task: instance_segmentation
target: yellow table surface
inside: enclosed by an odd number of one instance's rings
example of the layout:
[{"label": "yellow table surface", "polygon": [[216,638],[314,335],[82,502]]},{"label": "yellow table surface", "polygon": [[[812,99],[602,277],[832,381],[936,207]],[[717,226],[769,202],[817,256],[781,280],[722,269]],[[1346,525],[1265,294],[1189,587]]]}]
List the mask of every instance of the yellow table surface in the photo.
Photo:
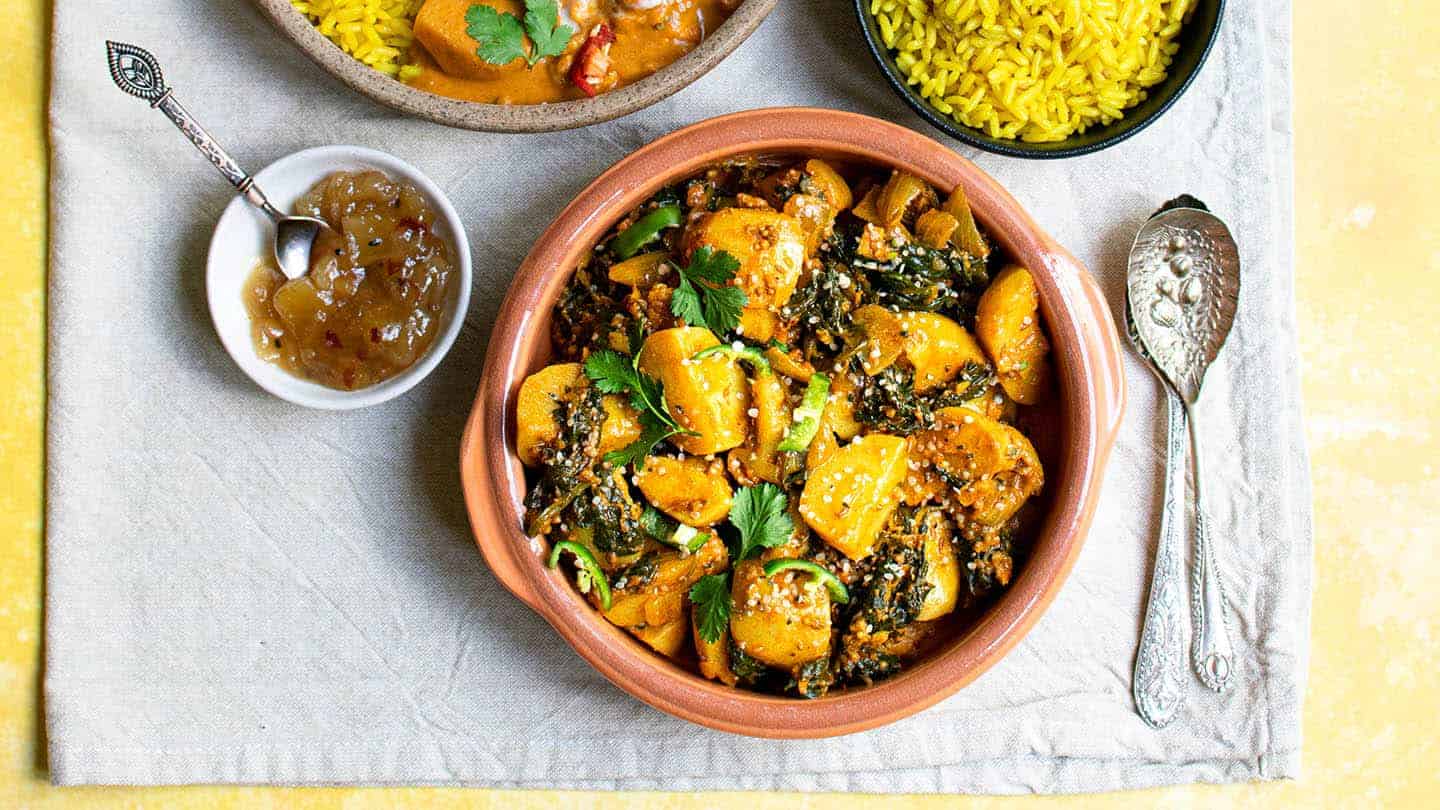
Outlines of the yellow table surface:
[{"label": "yellow table surface", "polygon": [[[1305,14],[1295,31],[1297,280],[1306,419],[1315,495],[1316,559],[1312,660],[1305,711],[1304,776],[1296,782],[1226,786],[1189,786],[1098,796],[1028,798],[1026,803],[1085,807],[1440,806],[1440,546],[1435,515],[1440,500],[1440,374],[1426,369],[1440,354],[1440,180],[1435,44],[1440,41],[1440,15],[1426,14],[1422,2],[1360,15],[1351,0],[1300,0]],[[614,805],[683,810],[734,803],[749,810],[868,807],[954,807],[954,797],[854,797],[778,794],[599,794],[448,789],[52,788],[46,782],[40,691],[43,578],[43,395],[47,151],[44,114],[49,7],[43,0],[10,0],[10,23],[0,33],[0,281],[0,379],[5,381],[0,420],[0,807],[232,807],[369,808],[406,806],[527,808]],[[964,800],[971,806],[999,805],[1010,799]]]}]

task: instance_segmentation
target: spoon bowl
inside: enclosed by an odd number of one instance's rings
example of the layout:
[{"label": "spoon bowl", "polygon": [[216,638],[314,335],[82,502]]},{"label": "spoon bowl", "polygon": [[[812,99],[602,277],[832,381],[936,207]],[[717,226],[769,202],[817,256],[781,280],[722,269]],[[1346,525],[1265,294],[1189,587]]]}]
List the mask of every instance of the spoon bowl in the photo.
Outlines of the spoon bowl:
[{"label": "spoon bowl", "polygon": [[300,216],[285,216],[276,221],[273,253],[278,266],[287,279],[296,279],[308,274],[314,243],[321,233],[330,229],[329,223],[317,218]]},{"label": "spoon bowl", "polygon": [[1198,402],[1203,378],[1230,332],[1236,313],[1240,283],[1238,248],[1226,224],[1192,197],[1182,197],[1167,204],[1142,226],[1131,249],[1127,279],[1127,292],[1136,334],[1147,358],[1190,406]]}]

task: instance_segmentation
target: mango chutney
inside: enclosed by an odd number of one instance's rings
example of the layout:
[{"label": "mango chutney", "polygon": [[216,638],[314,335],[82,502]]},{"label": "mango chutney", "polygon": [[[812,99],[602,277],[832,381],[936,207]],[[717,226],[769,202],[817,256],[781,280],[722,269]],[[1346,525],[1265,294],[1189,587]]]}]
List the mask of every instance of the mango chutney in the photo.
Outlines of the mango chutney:
[{"label": "mango chutney", "polygon": [[288,282],[270,257],[263,260],[247,279],[243,293],[257,355],[294,375],[331,388],[353,390],[368,387],[401,373],[424,355],[440,330],[442,313],[455,272],[449,243],[433,231],[437,216],[419,190],[376,171],[333,174],[315,185],[296,205],[296,213],[322,218],[332,227],[316,240],[308,275]]}]

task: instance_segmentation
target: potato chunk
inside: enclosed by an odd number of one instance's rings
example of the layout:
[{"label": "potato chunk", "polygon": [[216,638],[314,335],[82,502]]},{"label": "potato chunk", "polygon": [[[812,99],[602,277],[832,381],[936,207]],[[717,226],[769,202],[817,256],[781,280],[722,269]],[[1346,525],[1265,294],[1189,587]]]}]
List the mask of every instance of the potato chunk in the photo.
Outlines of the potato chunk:
[{"label": "potato chunk", "polygon": [[658,553],[653,576],[646,582],[624,583],[617,580],[613,589],[611,609],[604,614],[607,619],[618,626],[629,628],[650,625],[668,624],[677,618],[685,619],[689,588],[703,576],[723,570],[728,563],[728,552],[722,539],[713,533],[705,544],[693,554],[682,556],[679,551],[668,550]]},{"label": "potato chunk", "polygon": [[732,590],[733,610],[729,629],[737,646],[747,654],[766,664],[787,669],[829,655],[831,634],[829,591],[810,575],[785,570],[774,577],[764,576],[762,563],[752,559],[736,565]]},{"label": "potato chunk", "polygon": [[914,368],[914,391],[924,391],[948,383],[958,375],[968,362],[988,365],[986,356],[980,345],[963,326],[944,316],[926,312],[907,312],[900,315],[904,337],[904,352]]},{"label": "potato chunk", "polygon": [[873,376],[893,364],[904,351],[906,343],[902,321],[898,316],[882,306],[871,304],[857,309],[853,314],[854,328],[858,332],[857,339],[863,336],[863,341],[855,344],[864,372]]},{"label": "potato chunk", "polygon": [[698,669],[702,676],[733,686],[739,681],[731,666],[730,659],[730,637],[728,633],[722,633],[716,641],[710,642],[704,639],[699,630],[699,625],[694,619],[692,610],[692,621],[693,641],[696,649]]},{"label": "potato chunk", "polygon": [[861,436],[837,451],[810,472],[800,498],[800,513],[807,524],[829,544],[853,560],[861,559],[869,554],[879,533],[899,503],[899,486],[907,469],[907,442],[902,438],[882,434]]},{"label": "potato chunk", "polygon": [[676,520],[694,527],[710,526],[722,520],[728,515],[732,500],[732,490],[725,475],[723,463],[719,460],[707,461],[700,457],[690,456],[683,459],[659,456],[647,458],[643,467],[634,473],[638,487],[652,505]]},{"label": "potato chunk", "polygon": [[517,452],[523,463],[532,467],[539,463],[539,448],[555,439],[560,431],[554,413],[557,404],[572,387],[586,383],[580,363],[566,363],[548,366],[524,379],[517,396],[517,427],[516,436]]},{"label": "potato chunk", "polygon": [[916,617],[916,621],[929,621],[951,613],[958,604],[960,576],[960,563],[952,541],[948,522],[941,520],[933,520],[928,523],[923,548],[926,565],[925,582],[931,586]]},{"label": "potato chunk", "polygon": [[745,375],[737,363],[722,355],[713,355],[697,360],[690,359],[699,351],[716,345],[720,342],[708,329],[695,327],[680,327],[655,332],[646,339],[639,356],[639,369],[661,381],[672,416],[682,427],[699,435],[674,436],[672,441],[684,451],[694,455],[705,455],[730,449],[744,443],[747,435],[749,396]]},{"label": "potato chunk", "polygon": [[[463,21],[468,10],[477,0],[427,0],[420,6],[413,23],[414,36],[445,73],[451,76],[468,79],[492,80],[524,71],[527,63],[518,58],[505,65],[494,65],[483,60],[476,54],[476,43],[468,34]],[[519,16],[524,14],[524,4],[514,0],[478,0],[500,12]]]},{"label": "potato chunk", "polygon": [[[539,448],[555,439],[560,432],[554,413],[558,401],[565,399],[571,390],[589,385],[580,363],[565,363],[548,366],[526,378],[517,395],[517,413],[516,436],[517,453],[524,464],[533,466],[539,463]],[[602,454],[621,448],[638,439],[642,430],[638,414],[621,396],[607,395],[601,400],[605,416],[602,426],[598,452]]]},{"label": "potato chunk", "polygon": [[684,243],[686,255],[703,246],[728,253],[741,263],[735,278],[748,297],[747,307],[776,308],[787,302],[796,288],[806,255],[805,229],[795,217],[768,210],[737,208],[726,208],[702,216],[686,231]]},{"label": "potato chunk", "polygon": [[643,431],[638,412],[620,395],[605,395],[600,402],[605,415],[601,430],[601,435],[598,451],[600,455],[623,448],[640,438]]},{"label": "potato chunk", "polygon": [[777,449],[791,422],[791,409],[787,400],[785,388],[778,375],[758,375],[751,383],[752,401],[755,410],[754,429],[750,441],[730,452],[730,463],[739,478],[765,481],[782,484],[783,472]]},{"label": "potato chunk", "polygon": [[830,164],[820,159],[808,159],[803,169],[808,176],[808,189],[802,184],[802,190],[817,195],[826,201],[834,210],[839,211],[849,208],[853,202],[852,192],[848,184]]},{"label": "potato chunk", "polygon": [[1024,268],[1012,264],[1000,272],[981,296],[976,311],[976,331],[981,343],[994,362],[1000,384],[1011,398],[1020,404],[1031,405],[1038,403],[1048,376],[1048,358],[1049,346],[1040,325],[1037,292],[1032,275]]},{"label": "potato chunk", "polygon": [[950,478],[967,482],[960,488],[959,503],[971,509],[974,520],[989,525],[998,525],[1009,519],[1027,499],[1039,491],[1043,484],[1043,471],[1037,454],[1028,438],[1012,426],[996,421],[965,407],[951,407],[936,412],[936,427],[914,436],[914,452],[948,474]]},{"label": "potato chunk", "polygon": [[669,266],[669,255],[663,251],[640,254],[610,266],[607,275],[611,281],[632,287],[643,288],[651,286],[673,271]]},{"label": "potato chunk", "polygon": [[663,624],[629,628],[630,632],[660,654],[673,659],[678,657],[688,634],[688,620],[683,616]]}]

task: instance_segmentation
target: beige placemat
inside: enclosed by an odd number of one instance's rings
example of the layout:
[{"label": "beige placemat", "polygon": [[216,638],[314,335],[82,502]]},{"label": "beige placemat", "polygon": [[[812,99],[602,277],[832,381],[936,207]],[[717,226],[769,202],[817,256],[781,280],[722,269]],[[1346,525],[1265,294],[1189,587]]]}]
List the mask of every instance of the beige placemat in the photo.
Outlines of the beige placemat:
[{"label": "beige placemat", "polygon": [[[711,732],[659,714],[610,686],[491,578],[471,542],[457,486],[457,442],[479,375],[487,331],[512,271],[550,217],[605,166],[660,134],[724,111],[803,103],[875,113],[933,134],[894,97],[866,56],[848,2],[786,0],[757,34],[710,76],[652,109],[606,125],[553,135],[488,136],[397,118],[323,75],[242,2],[67,0],[55,4],[53,102],[53,240],[50,298],[46,703],[51,772],[56,783],[439,783],[646,789],[764,788],[885,791],[1072,791],[1293,776],[1299,768],[1300,710],[1307,656],[1311,549],[1308,488],[1300,428],[1292,293],[1288,2],[1232,0],[1215,53],[1191,90],[1165,118],[1127,143],[1093,156],[1049,163],[971,154],[1098,275],[1118,305],[1124,253],[1139,223],[1167,197],[1194,192],[1236,227],[1246,269],[1238,326],[1208,386],[1205,421],[1215,480],[1209,488],[1234,628],[1243,649],[1235,690],[1217,699],[1193,684],[1186,712],[1164,732],[1151,731],[1132,712],[1129,684],[1158,510],[1156,386],[1131,359],[1131,405],[1093,532],[1067,586],[1031,634],[1002,662],[959,695],[920,715],[873,732],[822,742],[766,742]],[[232,366],[209,327],[201,285],[209,230],[232,193],[163,118],[112,87],[103,60],[107,37],[153,48],[185,104],[245,163],[257,168],[295,149],[332,142],[374,146],[415,162],[449,192],[468,224],[476,260],[475,298],[463,336],[432,378],[402,399],[358,413],[312,413],[269,398]]]}]

